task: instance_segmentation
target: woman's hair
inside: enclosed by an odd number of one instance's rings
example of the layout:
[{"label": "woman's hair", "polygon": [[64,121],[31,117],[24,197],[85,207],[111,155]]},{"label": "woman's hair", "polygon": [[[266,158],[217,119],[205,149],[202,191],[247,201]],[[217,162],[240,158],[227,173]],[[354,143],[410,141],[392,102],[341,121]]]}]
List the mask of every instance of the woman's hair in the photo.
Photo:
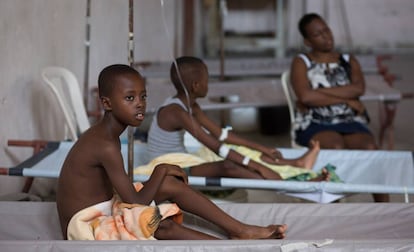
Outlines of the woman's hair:
[{"label": "woman's hair", "polygon": [[[183,84],[187,89],[191,82],[197,79],[199,75],[204,69],[205,63],[200,59],[195,57],[187,56],[183,56],[176,59],[171,65],[170,72],[170,76],[171,80],[175,87],[178,93],[183,91]],[[177,69],[178,66],[178,71]]]},{"label": "woman's hair", "polygon": [[307,38],[306,30],[306,26],[312,22],[312,21],[316,19],[320,19],[323,20],[323,18],[319,15],[315,13],[307,13],[309,14],[305,14],[300,20],[298,24],[298,27],[299,31],[303,37],[303,38]]}]

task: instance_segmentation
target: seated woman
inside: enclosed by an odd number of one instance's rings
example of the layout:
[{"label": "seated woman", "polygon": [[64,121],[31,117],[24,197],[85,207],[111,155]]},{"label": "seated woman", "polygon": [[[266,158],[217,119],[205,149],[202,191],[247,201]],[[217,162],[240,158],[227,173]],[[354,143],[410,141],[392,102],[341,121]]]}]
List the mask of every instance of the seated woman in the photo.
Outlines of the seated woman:
[{"label": "seated woman", "polygon": [[[365,83],[361,68],[357,60],[353,55],[340,53],[334,49],[334,39],[330,29],[323,19],[318,14],[313,13],[302,16],[299,22],[299,30],[304,40],[304,44],[311,49],[307,54],[300,54],[293,60],[290,71],[292,87],[297,97],[297,105],[295,129],[296,142],[307,147],[313,141],[319,142],[321,148],[330,149],[377,149],[374,137],[367,126],[369,120],[367,112],[359,97],[365,93]],[[388,195],[378,195],[374,197],[376,201],[388,201]]]}]

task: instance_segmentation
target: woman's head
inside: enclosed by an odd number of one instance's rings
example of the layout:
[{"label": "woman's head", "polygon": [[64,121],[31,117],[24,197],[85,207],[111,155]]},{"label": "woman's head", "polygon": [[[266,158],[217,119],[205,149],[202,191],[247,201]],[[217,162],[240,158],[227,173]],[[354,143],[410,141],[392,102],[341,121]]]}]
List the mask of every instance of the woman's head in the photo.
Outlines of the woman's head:
[{"label": "woman's head", "polygon": [[334,39],[331,30],[324,20],[321,16],[315,13],[310,13],[303,16],[298,23],[298,27],[301,34],[303,36],[305,45],[311,48],[316,51],[328,52],[334,49]]}]

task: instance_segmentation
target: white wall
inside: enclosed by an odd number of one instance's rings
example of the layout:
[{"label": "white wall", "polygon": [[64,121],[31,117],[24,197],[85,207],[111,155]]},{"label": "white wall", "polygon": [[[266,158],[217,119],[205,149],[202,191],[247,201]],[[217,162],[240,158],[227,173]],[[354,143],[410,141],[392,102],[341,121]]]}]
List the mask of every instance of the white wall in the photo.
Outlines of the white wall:
[{"label": "white wall", "polygon": [[[79,76],[83,75],[84,46],[83,42],[85,33],[84,26],[85,1],[45,0],[1,0],[0,5],[0,15],[1,19],[0,28],[1,39],[0,48],[0,74],[1,78],[0,91],[0,165],[6,167],[14,165],[31,155],[33,149],[27,148],[8,148],[7,139],[45,139],[56,140],[61,136],[61,121],[50,96],[47,95],[40,79],[40,72],[43,67],[50,65],[57,65],[69,68]],[[21,187],[20,178],[9,178],[0,176],[0,194],[9,189]]]},{"label": "white wall", "polygon": [[[0,0],[0,7],[0,109],[0,167],[12,167],[32,155],[32,148],[8,147],[6,142],[10,139],[30,140],[35,139],[62,140],[64,133],[62,125],[63,118],[53,97],[48,92],[40,77],[41,69],[50,65],[63,66],[74,72],[82,90],[84,86],[86,22],[87,0]],[[91,88],[97,85],[97,77],[102,68],[110,64],[121,63],[128,64],[128,0],[91,0],[90,43],[89,86]],[[135,59],[140,61],[170,60],[170,47],[175,48],[165,38],[165,26],[174,35],[176,4],[179,0],[167,1],[164,12],[167,26],[161,25],[161,1],[145,0],[134,0]],[[23,182],[22,178],[0,176],[0,194],[21,190]]]},{"label": "white wall", "polygon": [[[50,65],[64,66],[74,72],[83,88],[84,66],[85,62],[86,0],[0,0],[0,7],[0,162],[0,166],[8,167],[16,165],[31,155],[32,149],[7,147],[7,139],[22,139],[27,140],[36,139],[61,140],[63,135],[62,128],[62,117],[59,112],[55,102],[41,82],[40,72],[43,67]],[[414,45],[414,28],[412,15],[414,7],[414,0],[347,0],[346,2],[354,44],[369,47]],[[89,78],[89,87],[95,86],[99,71],[106,65],[116,63],[127,63],[128,17],[128,0],[92,0]],[[161,11],[161,1],[147,0],[134,0],[135,60],[142,61],[172,60],[171,51],[179,55],[179,39],[167,38],[164,30],[169,30],[171,36],[180,30],[179,26],[182,15],[180,8],[181,0],[165,0],[164,12]],[[289,4],[296,7],[299,11],[289,13],[287,26],[288,44],[293,45],[298,42],[296,23],[301,14],[301,0],[288,0]],[[20,189],[22,184],[21,179],[0,176],[0,194]],[[338,1],[329,1],[332,9],[330,16],[334,31],[339,31],[336,35],[337,42],[342,40],[339,23],[334,19]],[[322,0],[308,0],[310,11],[317,11]],[[165,15],[165,27],[161,15]]]},{"label": "white wall", "polygon": [[[287,15],[287,24],[286,29],[288,46],[299,47],[302,43],[302,39],[298,31],[297,24],[301,16],[306,12],[315,12],[324,16],[334,33],[336,45],[343,47],[349,47],[349,43],[347,37],[349,34],[354,49],[368,50],[373,49],[403,49],[414,50],[414,15],[414,1],[410,0],[395,0],[391,1],[383,0],[341,0],[337,1],[315,0],[288,0],[289,12]],[[344,20],[348,20],[349,28],[350,33],[347,33],[344,24]],[[345,19],[341,14],[341,9],[343,5],[345,8]]]}]

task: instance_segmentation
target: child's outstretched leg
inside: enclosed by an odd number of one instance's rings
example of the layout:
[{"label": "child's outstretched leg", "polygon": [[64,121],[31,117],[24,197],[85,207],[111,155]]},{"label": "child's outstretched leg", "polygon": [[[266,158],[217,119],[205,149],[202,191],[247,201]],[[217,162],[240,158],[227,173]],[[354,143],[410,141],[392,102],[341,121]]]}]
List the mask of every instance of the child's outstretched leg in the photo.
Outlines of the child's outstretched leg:
[{"label": "child's outstretched leg", "polygon": [[320,175],[319,176],[315,178],[310,180],[311,181],[329,181],[330,179],[330,175],[329,171],[325,168],[323,168]]},{"label": "child's outstretched leg", "polygon": [[[199,216],[215,224],[223,229],[228,235],[229,239],[281,239],[285,237],[286,225],[270,225],[265,227],[245,224],[235,219],[227,214],[201,193],[195,190],[175,177],[167,176],[158,191],[155,198],[156,202],[159,203],[168,200],[176,203],[183,210]],[[211,237],[193,230],[185,229],[186,231],[182,233],[178,232],[171,234],[172,238],[168,238],[168,234],[162,238],[166,239],[215,239]]]},{"label": "child's outstretched leg", "polygon": [[264,155],[261,156],[262,161],[266,162],[270,164],[279,165],[289,165],[294,166],[299,168],[312,169],[313,166],[316,160],[320,150],[320,145],[318,141],[315,141],[311,140],[309,150],[300,157],[295,159],[283,159],[285,158],[272,159],[271,157]]}]

